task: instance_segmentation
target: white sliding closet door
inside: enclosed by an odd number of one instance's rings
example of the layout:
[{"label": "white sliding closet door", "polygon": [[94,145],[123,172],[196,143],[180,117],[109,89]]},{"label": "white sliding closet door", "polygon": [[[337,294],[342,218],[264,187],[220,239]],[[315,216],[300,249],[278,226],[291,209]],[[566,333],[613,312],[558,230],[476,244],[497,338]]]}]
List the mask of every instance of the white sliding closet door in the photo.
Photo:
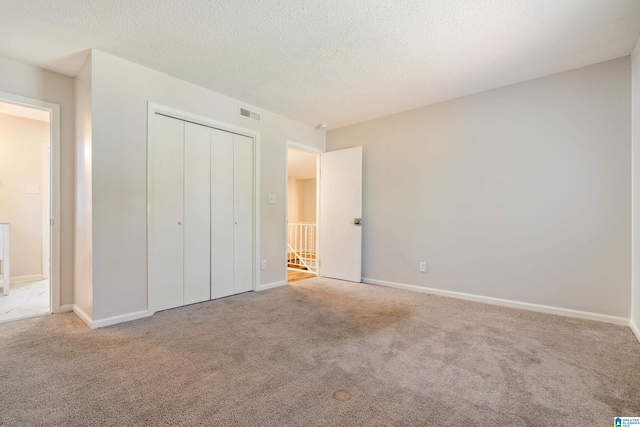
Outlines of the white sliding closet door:
[{"label": "white sliding closet door", "polygon": [[216,299],[234,294],[234,160],[234,134],[215,129],[210,129],[211,133],[211,298]]},{"label": "white sliding closet door", "polygon": [[192,123],[185,123],[184,154],[184,296],[183,304],[191,304],[211,299],[210,288],[210,193],[211,182],[210,173],[211,169],[210,162],[210,128]]},{"label": "white sliding closet door", "polygon": [[183,171],[184,123],[185,122],[155,114],[154,129],[155,139],[150,151],[150,177],[151,183],[150,202],[152,207],[150,218],[149,263],[149,279],[153,284],[153,310],[162,310],[183,305],[183,274],[184,270],[183,257],[183,201],[184,175]]},{"label": "white sliding closet door", "polygon": [[252,290],[253,286],[253,194],[253,138],[233,134],[234,151],[233,162],[234,166],[233,189],[234,231],[233,263],[234,273],[234,293],[246,292]]}]

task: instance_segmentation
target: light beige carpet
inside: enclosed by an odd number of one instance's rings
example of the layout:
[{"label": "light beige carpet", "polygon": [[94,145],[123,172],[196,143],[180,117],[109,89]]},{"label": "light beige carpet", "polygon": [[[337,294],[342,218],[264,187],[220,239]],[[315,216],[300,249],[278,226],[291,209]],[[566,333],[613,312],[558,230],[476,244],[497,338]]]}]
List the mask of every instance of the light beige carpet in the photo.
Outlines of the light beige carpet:
[{"label": "light beige carpet", "polygon": [[627,327],[541,314],[392,289],[321,279],[313,279],[259,293],[250,293],[162,312],[144,319],[91,332],[74,314],[53,315],[0,325],[0,426],[150,425],[269,426],[610,426],[614,416],[640,416],[640,345]]}]

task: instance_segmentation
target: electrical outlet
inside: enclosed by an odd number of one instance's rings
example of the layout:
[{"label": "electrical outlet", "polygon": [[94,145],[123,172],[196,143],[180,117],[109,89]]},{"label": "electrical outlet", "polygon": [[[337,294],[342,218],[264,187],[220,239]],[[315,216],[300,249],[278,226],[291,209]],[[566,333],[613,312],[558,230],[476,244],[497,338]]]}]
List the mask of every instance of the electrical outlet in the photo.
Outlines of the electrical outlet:
[{"label": "electrical outlet", "polygon": [[262,270],[266,270],[267,268],[267,260],[262,260],[261,264],[261,268]]},{"label": "electrical outlet", "polygon": [[274,194],[269,194],[268,197],[268,203],[271,204],[276,204],[276,195]]},{"label": "electrical outlet", "polygon": [[426,273],[427,271],[427,263],[425,262],[420,262],[419,265],[419,271],[423,273]]}]

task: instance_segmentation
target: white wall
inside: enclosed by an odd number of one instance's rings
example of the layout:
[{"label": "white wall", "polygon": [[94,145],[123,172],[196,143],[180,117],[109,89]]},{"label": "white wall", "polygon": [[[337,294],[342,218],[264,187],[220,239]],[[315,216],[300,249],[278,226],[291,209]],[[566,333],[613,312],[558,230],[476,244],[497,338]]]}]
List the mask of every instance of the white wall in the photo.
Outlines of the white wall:
[{"label": "white wall", "polygon": [[632,55],[632,144],[633,194],[632,227],[633,231],[632,258],[632,312],[631,319],[632,327],[640,341],[640,43],[636,43],[634,51]]},{"label": "white wall", "polygon": [[92,59],[91,54],[86,60],[75,79],[75,101],[76,150],[75,239],[74,291],[74,304],[82,310],[89,317],[93,317],[93,275],[92,216],[92,88]]},{"label": "white wall", "polygon": [[[10,115],[0,114],[0,219],[11,221],[11,275],[15,280],[39,280],[43,274],[43,194],[46,190],[48,179],[43,173],[43,146],[47,146],[50,141],[49,123]],[[40,191],[36,194],[27,194],[28,185],[36,185]],[[33,276],[41,276],[37,279]]]},{"label": "white wall", "polygon": [[60,256],[61,268],[61,287],[60,304],[64,305],[73,303],[73,252],[74,239],[73,235],[74,221],[74,161],[75,157],[74,130],[74,83],[72,78],[33,66],[5,58],[0,57],[0,91],[59,104],[61,119],[61,151],[60,155],[61,167],[61,216],[60,220],[61,252]]},{"label": "white wall", "polygon": [[[630,61],[627,57],[332,131],[327,133],[327,150],[363,145],[364,188],[363,277],[374,279],[629,318],[630,313],[631,233],[631,86]],[[428,261],[427,274],[418,272],[419,261]]]},{"label": "white wall", "polygon": [[[286,218],[285,193],[285,141],[290,140],[323,150],[325,142],[325,133],[308,126],[262,110],[262,122],[258,123],[238,117],[238,108],[240,103],[236,100],[136,64],[99,51],[92,51],[92,175],[93,267],[93,318],[98,320],[140,311],[147,309],[146,189],[147,102],[150,101],[257,131],[261,134],[260,160],[261,210],[260,258],[268,260],[269,269],[261,273],[261,284],[284,281],[285,261],[284,227]],[[267,204],[269,192],[276,194],[278,203],[274,205]]]}]

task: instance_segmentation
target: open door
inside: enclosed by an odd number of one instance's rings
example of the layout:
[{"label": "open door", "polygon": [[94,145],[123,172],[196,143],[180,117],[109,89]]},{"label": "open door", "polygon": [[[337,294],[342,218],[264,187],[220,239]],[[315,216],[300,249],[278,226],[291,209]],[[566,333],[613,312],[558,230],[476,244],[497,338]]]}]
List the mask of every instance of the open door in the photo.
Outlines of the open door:
[{"label": "open door", "polygon": [[362,207],[362,146],[348,149],[334,151],[321,154],[320,193],[320,211],[319,226],[321,250],[320,255],[320,276],[355,282],[361,282],[361,249],[362,231],[361,227]]}]

